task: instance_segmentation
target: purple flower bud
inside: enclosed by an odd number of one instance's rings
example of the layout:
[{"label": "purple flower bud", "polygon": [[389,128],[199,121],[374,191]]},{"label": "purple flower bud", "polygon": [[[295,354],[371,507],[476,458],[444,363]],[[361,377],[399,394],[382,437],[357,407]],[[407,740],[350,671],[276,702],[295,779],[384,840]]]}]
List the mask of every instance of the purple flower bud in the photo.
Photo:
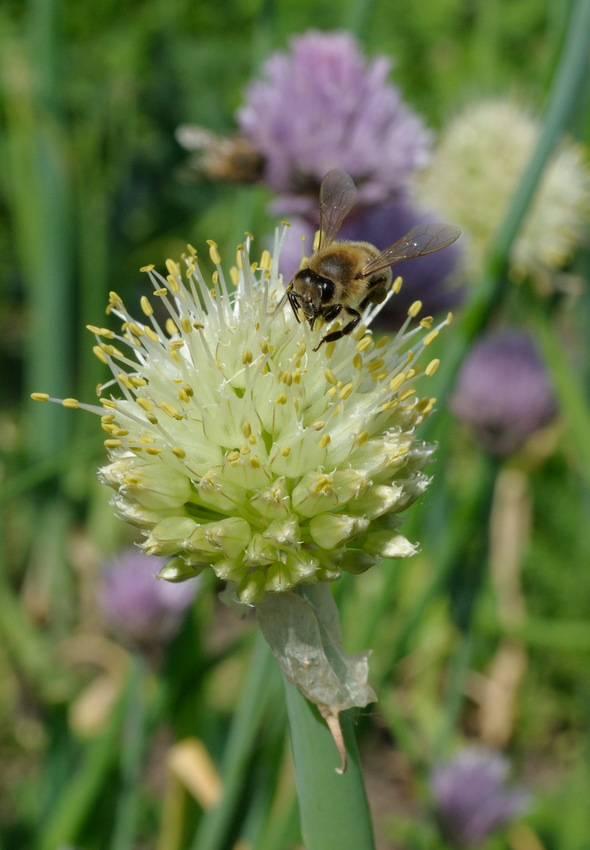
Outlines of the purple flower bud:
[{"label": "purple flower bud", "polygon": [[265,158],[264,181],[281,196],[273,209],[288,214],[313,214],[316,210],[319,184],[328,170],[337,166],[349,172],[357,184],[360,206],[380,204],[404,191],[416,168],[425,164],[430,156],[430,135],[417,115],[402,102],[400,91],[387,80],[392,65],[387,57],[381,56],[370,62],[363,57],[354,38],[345,32],[325,33],[310,31],[291,40],[290,51],[273,53],[264,66],[264,78],[253,82],[246,91],[244,106],[237,112],[240,131]]},{"label": "purple flower bud", "polygon": [[504,329],[482,339],[471,349],[458,374],[455,390],[449,405],[456,416],[471,426],[480,444],[488,451],[497,456],[507,456],[517,451],[533,432],[549,422],[556,415],[557,403],[549,378],[532,339],[526,333],[513,329]]},{"label": "purple flower bud", "polygon": [[185,610],[192,604],[197,588],[196,580],[176,584],[156,579],[155,574],[167,562],[165,558],[149,556],[130,548],[106,565],[100,601],[100,607],[105,624],[126,643],[148,649],[169,642],[179,630]]},{"label": "purple flower bud", "polygon": [[493,832],[504,827],[527,808],[531,796],[522,789],[505,787],[509,771],[509,763],[504,757],[482,748],[473,747],[462,750],[452,759],[436,767],[432,773],[430,783],[436,814],[444,837],[457,847],[477,847]]}]

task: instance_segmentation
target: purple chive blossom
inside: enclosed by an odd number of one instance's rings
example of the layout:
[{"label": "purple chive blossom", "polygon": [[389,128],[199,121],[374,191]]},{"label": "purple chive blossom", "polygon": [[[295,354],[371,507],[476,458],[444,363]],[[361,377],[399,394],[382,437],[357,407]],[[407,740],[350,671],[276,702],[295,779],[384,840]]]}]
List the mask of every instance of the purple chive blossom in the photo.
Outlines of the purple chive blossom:
[{"label": "purple chive blossom", "polygon": [[197,588],[196,580],[175,584],[156,579],[155,575],[166,563],[166,558],[148,556],[134,549],[129,549],[106,565],[100,603],[101,612],[106,625],[125,642],[135,646],[147,648],[165,644],[173,638],[180,628],[186,609],[192,604]]},{"label": "purple chive blossom", "polygon": [[275,204],[276,211],[292,214],[314,214],[317,206],[317,189],[326,172],[335,166],[348,171],[357,183],[360,205],[379,204],[404,192],[416,168],[424,165],[430,156],[430,135],[420,118],[402,102],[399,90],[387,81],[392,62],[383,55],[369,62],[362,55],[354,38],[346,32],[325,33],[311,31],[292,39],[290,52],[276,52],[264,64],[264,78],[253,82],[246,91],[245,104],[238,112],[238,122],[242,133],[265,158],[264,180],[281,196]]},{"label": "purple chive blossom", "polygon": [[473,747],[459,752],[453,759],[436,767],[432,774],[430,784],[436,814],[442,834],[456,847],[464,848],[479,847],[493,831],[500,830],[526,810],[530,797],[523,789],[506,787],[510,764],[504,757],[481,748]]},{"label": "purple chive blossom", "polygon": [[483,338],[472,348],[459,372],[454,393],[450,405],[456,416],[471,426],[480,444],[488,451],[498,456],[507,456],[517,451],[532,433],[549,422],[556,415],[557,403],[549,378],[532,339],[525,333],[512,329],[506,329]]}]

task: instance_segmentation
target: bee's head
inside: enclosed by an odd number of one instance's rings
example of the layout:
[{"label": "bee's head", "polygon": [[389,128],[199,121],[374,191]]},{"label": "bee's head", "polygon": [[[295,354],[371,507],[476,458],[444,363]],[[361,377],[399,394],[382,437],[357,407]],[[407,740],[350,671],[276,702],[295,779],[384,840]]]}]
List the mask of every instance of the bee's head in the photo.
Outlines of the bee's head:
[{"label": "bee's head", "polygon": [[303,268],[298,271],[287,288],[288,297],[295,314],[299,318],[298,313],[301,309],[312,326],[314,321],[322,312],[323,307],[333,299],[334,285],[332,281],[318,274],[309,268]]}]

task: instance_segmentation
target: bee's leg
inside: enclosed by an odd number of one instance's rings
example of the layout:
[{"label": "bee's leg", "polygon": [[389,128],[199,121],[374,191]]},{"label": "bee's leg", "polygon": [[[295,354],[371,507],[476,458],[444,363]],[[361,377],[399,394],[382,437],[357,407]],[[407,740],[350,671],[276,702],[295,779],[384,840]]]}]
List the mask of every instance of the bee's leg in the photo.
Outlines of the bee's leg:
[{"label": "bee's leg", "polygon": [[299,302],[297,294],[287,287],[286,296],[288,299],[296,319],[300,324],[301,320],[299,314]]},{"label": "bee's leg", "polygon": [[[335,341],[351,333],[361,320],[362,314],[352,308],[344,307],[344,308],[353,318],[339,330],[331,332],[325,335],[313,351],[317,351],[325,341],[325,343]],[[341,307],[344,305],[338,305]]]},{"label": "bee's leg", "polygon": [[379,304],[385,300],[388,291],[386,286],[387,280],[385,279],[376,281],[373,285],[368,295],[363,300],[359,306],[362,313],[370,303]]},{"label": "bee's leg", "polygon": [[328,310],[323,314],[324,321],[328,323],[334,320],[340,313],[343,307],[343,305],[339,303],[334,305]]}]

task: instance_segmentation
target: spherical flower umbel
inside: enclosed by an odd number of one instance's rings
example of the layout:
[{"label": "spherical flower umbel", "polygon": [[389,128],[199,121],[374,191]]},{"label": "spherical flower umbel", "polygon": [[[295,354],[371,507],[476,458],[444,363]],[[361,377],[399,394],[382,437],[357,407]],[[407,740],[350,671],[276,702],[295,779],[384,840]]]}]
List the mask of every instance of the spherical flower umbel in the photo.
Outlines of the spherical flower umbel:
[{"label": "spherical flower umbel", "polygon": [[435,810],[443,834],[455,847],[468,848],[480,846],[493,832],[502,828],[525,811],[530,799],[529,794],[522,789],[505,787],[509,772],[509,763],[504,757],[482,748],[472,747],[460,751],[454,758],[437,766],[432,773],[430,784]]},{"label": "spherical flower umbel", "polygon": [[[426,206],[439,210],[442,216],[462,227],[471,270],[475,274],[481,270],[481,264],[533,152],[540,133],[540,123],[516,103],[499,99],[474,103],[452,120],[442,133],[429,166],[422,177],[419,197]],[[510,259],[510,268],[516,277],[535,276],[544,270],[558,269],[566,263],[581,240],[588,236],[590,220],[590,172],[587,154],[580,145],[564,140],[549,162],[514,244]]]},{"label": "spherical flower umbel", "polygon": [[[119,516],[143,530],[145,553],[171,558],[158,575],[178,582],[212,567],[218,577],[234,584],[240,601],[255,604],[269,592],[283,592],[301,583],[333,580],[344,570],[360,573],[384,557],[406,557],[416,550],[398,531],[400,513],[422,493],[429,481],[423,471],[433,448],[416,441],[415,429],[432,408],[433,399],[417,397],[415,381],[436,371],[437,359],[421,369],[416,358],[438,333],[429,318],[413,323],[420,306],[417,301],[394,339],[375,341],[364,325],[349,336],[315,350],[323,332],[298,322],[285,298],[277,262],[280,234],[273,257],[267,252],[251,266],[247,244],[238,248],[237,265],[229,271],[235,290],[230,292],[215,243],[209,243],[215,270],[212,283],[206,281],[192,247],[180,264],[168,260],[167,278],[147,266],[154,298],[142,297],[143,320],[134,320],[117,294],[111,292],[108,312],[122,320],[122,333],[94,326],[97,356],[112,369],[112,381],[102,387],[101,408],[66,399],[62,404],[101,413],[110,460],[100,471],[100,478],[115,491],[113,502]],[[107,395],[112,385],[120,398]]]},{"label": "spherical flower umbel", "polygon": [[350,172],[358,187],[360,205],[381,204],[405,191],[416,169],[427,162],[430,152],[430,136],[422,121],[402,100],[399,90],[388,81],[391,64],[387,57],[381,56],[369,62],[363,57],[354,38],[346,32],[324,33],[312,30],[291,40],[290,51],[273,53],[264,66],[264,77],[250,84],[245,95],[245,102],[238,112],[238,122],[242,134],[264,158],[263,179],[280,197],[273,208],[287,214],[316,214],[317,189],[325,173],[334,166]]},{"label": "spherical flower umbel", "polygon": [[515,453],[534,432],[549,422],[557,413],[557,401],[548,375],[533,340],[528,334],[513,328],[505,328],[488,335],[477,342],[467,356],[460,369],[450,405],[455,415],[471,427],[479,443],[492,454],[503,457]]}]

